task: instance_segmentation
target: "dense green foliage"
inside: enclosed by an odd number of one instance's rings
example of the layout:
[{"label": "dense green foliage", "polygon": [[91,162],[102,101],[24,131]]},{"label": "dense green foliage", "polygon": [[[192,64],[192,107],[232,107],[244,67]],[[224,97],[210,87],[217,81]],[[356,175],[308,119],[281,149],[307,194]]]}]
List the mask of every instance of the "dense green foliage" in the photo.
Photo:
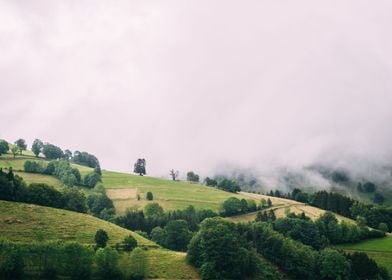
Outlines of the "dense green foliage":
[{"label": "dense green foliage", "polygon": [[192,237],[192,232],[189,230],[187,222],[184,220],[170,220],[163,229],[160,227],[156,227],[152,230],[151,234],[151,238],[153,241],[166,248],[177,251],[186,251],[188,244]]},{"label": "dense green foliage", "polygon": [[14,143],[19,150],[20,154],[27,149],[27,145],[25,141],[26,140],[19,138],[21,139],[16,140],[15,143]]},{"label": "dense green foliage", "polygon": [[137,247],[137,240],[132,236],[130,235],[125,237],[122,243],[124,251],[129,252],[133,250],[133,249]]},{"label": "dense green foliage", "polygon": [[316,249],[320,249],[325,247],[330,244],[354,243],[365,239],[385,237],[385,233],[377,230],[371,230],[364,225],[357,225],[345,222],[338,223],[338,221],[332,213],[327,212],[314,222],[305,216],[292,214],[285,218],[280,218],[273,222],[273,229],[295,240],[297,240]]},{"label": "dense green foliage", "polygon": [[256,210],[260,209],[260,205],[258,208],[254,200],[250,200],[240,199],[233,197],[230,198],[226,200],[225,200],[222,206],[221,216],[232,216],[256,211]]},{"label": "dense green foliage", "polygon": [[200,268],[202,279],[245,279],[254,275],[256,271],[256,267],[255,263],[257,259],[252,251],[247,250],[241,243],[241,237],[236,228],[235,224],[221,218],[212,218],[204,221],[201,226],[200,230],[193,238],[190,244],[187,257],[189,262]]},{"label": "dense green foliage", "polygon": [[118,267],[119,254],[116,250],[109,247],[104,247],[106,248],[100,248],[96,251],[95,258],[96,263],[97,267],[97,273],[99,278],[102,279],[121,279],[121,273]]},{"label": "dense green foliage", "polygon": [[102,219],[106,220],[110,220],[115,214],[115,209],[113,205],[113,202],[109,199],[105,193],[106,192],[97,192],[92,194],[87,197],[87,205],[91,214]]},{"label": "dense green foliage", "polygon": [[0,139],[0,157],[3,154],[7,153],[9,150],[9,145],[7,141]]},{"label": "dense green foliage", "polygon": [[37,158],[42,151],[44,145],[42,141],[38,139],[35,139],[32,145],[32,151]]},{"label": "dense green foliage", "polygon": [[61,148],[52,144],[48,143],[46,143],[43,145],[42,152],[46,158],[50,160],[59,159],[63,158],[64,154]]},{"label": "dense green foliage", "polygon": [[100,164],[96,156],[93,155],[86,152],[75,151],[73,156],[71,160],[75,163],[78,164],[90,167],[95,169],[96,168],[100,170]]},{"label": "dense green foliage", "polygon": [[205,179],[205,184],[208,186],[216,187],[218,184],[218,182],[214,179],[207,177]]},{"label": "dense green foliage", "polygon": [[146,205],[145,212],[138,210],[132,210],[128,209],[125,214],[121,216],[117,216],[114,220],[115,223],[125,228],[132,230],[139,230],[150,234],[154,227],[159,227],[164,228],[169,221],[176,220],[184,220],[188,223],[188,228],[192,231],[198,230],[200,222],[207,218],[217,216],[218,214],[208,209],[197,210],[192,206],[188,206],[186,209],[166,212],[156,203],[151,203]]},{"label": "dense green foliage", "polygon": [[195,182],[195,183],[199,182],[200,178],[198,174],[194,173],[193,171],[189,171],[188,173],[187,171],[187,181],[191,182]]},{"label": "dense green foliage", "polygon": [[152,199],[153,201],[153,193],[151,192],[147,192],[146,197],[146,199],[151,201]]},{"label": "dense green foliage", "polygon": [[106,245],[109,239],[108,235],[106,231],[102,229],[98,229],[95,235],[95,240],[97,249],[98,248],[102,248],[106,247]]},{"label": "dense green foliage", "polygon": [[20,249],[18,247],[4,239],[0,239],[0,279],[21,279],[24,274],[24,266],[25,266]]},{"label": "dense green foliage", "polygon": [[234,180],[224,179],[220,181],[219,181],[217,185],[217,188],[227,191],[235,193],[240,191],[241,190],[237,181]]},{"label": "dense green foliage", "polygon": [[94,171],[88,174],[84,177],[84,186],[91,188],[92,188],[97,184],[103,180],[101,180],[101,176],[98,172]]}]

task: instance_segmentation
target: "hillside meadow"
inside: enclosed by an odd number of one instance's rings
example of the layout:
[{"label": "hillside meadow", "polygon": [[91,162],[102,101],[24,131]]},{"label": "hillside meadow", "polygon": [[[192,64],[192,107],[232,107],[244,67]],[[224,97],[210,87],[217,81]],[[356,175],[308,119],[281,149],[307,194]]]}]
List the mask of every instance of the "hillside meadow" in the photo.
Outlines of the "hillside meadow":
[{"label": "hillside meadow", "polygon": [[[97,229],[103,229],[109,234],[109,246],[113,246],[117,243],[121,242],[126,236],[131,235],[137,240],[139,246],[145,249],[147,260],[146,274],[149,279],[199,279],[197,271],[185,261],[185,253],[180,253],[161,248],[160,246],[149,240],[135,233],[108,222],[96,218],[89,215],[65,210],[22,203],[3,201],[0,200],[0,236],[4,237],[14,242],[21,243],[29,243],[35,240],[52,240],[75,241],[87,246],[92,246],[95,244],[94,237]],[[127,253],[122,253],[119,265],[122,270],[126,271],[130,263],[130,255]]]}]

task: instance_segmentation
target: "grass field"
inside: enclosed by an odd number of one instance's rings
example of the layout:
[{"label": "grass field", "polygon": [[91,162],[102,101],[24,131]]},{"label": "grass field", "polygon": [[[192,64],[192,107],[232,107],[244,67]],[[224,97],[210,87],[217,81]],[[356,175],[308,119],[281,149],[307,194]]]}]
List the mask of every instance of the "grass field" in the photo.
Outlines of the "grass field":
[{"label": "grass field", "polygon": [[[120,197],[117,191],[114,197],[109,190],[108,194],[114,202],[116,209],[119,213],[123,213],[126,208],[137,207],[143,208],[149,202],[146,198],[146,194],[149,190],[153,193],[154,201],[158,203],[166,210],[170,210],[183,209],[190,205],[200,209],[210,209],[218,211],[224,200],[233,197],[249,199],[250,197],[240,194],[235,194],[227,192],[214,188],[198,184],[194,184],[180,181],[180,182],[145,176],[140,176],[122,173],[107,171],[103,171],[102,181],[107,190],[118,189],[124,189],[124,197]],[[141,197],[139,201],[135,195],[130,196],[128,195],[135,192]]]},{"label": "grass field", "polygon": [[387,237],[378,239],[369,240],[353,244],[347,244],[336,246],[338,248],[343,249],[348,252],[361,251],[366,253],[372,258],[380,265],[386,268],[392,276],[392,235],[388,235]]},{"label": "grass field", "polygon": [[[85,245],[95,245],[94,236],[97,229],[103,229],[107,231],[110,239],[108,244],[113,246],[117,243],[122,241],[125,236],[130,235],[134,236],[138,240],[138,245],[146,249],[147,261],[147,277],[153,279],[199,279],[197,271],[191,266],[186,263],[185,254],[163,249],[151,241],[135,233],[105,221],[95,218],[91,216],[70,211],[46,207],[22,203],[2,201],[0,199],[0,236],[19,243],[28,243],[34,240],[38,240],[43,237],[47,240],[53,240],[76,241]],[[129,260],[129,254],[123,253],[120,260],[120,267],[124,269],[128,266]]]},{"label": "grass field", "polygon": [[129,234],[133,235],[142,246],[155,246],[154,243],[132,232],[111,223],[101,220],[89,215],[65,210],[22,203],[3,201],[0,200],[0,235],[14,242],[28,242],[42,235],[47,239],[52,240],[76,241],[86,245],[90,245],[95,244],[94,240],[94,236],[97,229],[101,228],[108,232],[110,239],[109,243],[112,245],[119,242]]}]

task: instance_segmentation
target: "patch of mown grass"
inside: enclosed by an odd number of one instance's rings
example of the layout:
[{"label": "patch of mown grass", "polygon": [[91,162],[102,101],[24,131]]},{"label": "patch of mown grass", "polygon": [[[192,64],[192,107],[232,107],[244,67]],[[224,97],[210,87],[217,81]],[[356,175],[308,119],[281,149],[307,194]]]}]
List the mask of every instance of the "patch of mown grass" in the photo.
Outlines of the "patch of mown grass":
[{"label": "patch of mown grass", "polygon": [[358,251],[367,253],[370,257],[374,259],[378,264],[386,268],[392,276],[392,236],[388,235],[387,237],[369,240],[357,243],[340,245],[336,247],[344,250],[348,252]]}]

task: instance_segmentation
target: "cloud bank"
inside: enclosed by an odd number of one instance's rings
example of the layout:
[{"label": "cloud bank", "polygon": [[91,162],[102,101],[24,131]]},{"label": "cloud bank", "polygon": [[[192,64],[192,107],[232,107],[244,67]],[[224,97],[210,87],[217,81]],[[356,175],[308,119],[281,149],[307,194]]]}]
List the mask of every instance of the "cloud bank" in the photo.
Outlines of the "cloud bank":
[{"label": "cloud bank", "polygon": [[246,1],[110,1],[0,1],[0,92],[2,103],[0,137],[13,141],[21,136],[31,142],[37,138],[74,150],[85,150],[98,156],[104,169],[130,171],[137,157],[147,158],[147,170],[151,175],[165,176],[172,167],[184,172],[191,170],[207,175],[225,166],[252,167],[264,174],[273,174],[277,167],[299,169],[319,162],[356,169],[358,173],[369,171],[370,166],[383,166],[391,162],[392,148],[392,35],[391,1],[345,1]]}]

